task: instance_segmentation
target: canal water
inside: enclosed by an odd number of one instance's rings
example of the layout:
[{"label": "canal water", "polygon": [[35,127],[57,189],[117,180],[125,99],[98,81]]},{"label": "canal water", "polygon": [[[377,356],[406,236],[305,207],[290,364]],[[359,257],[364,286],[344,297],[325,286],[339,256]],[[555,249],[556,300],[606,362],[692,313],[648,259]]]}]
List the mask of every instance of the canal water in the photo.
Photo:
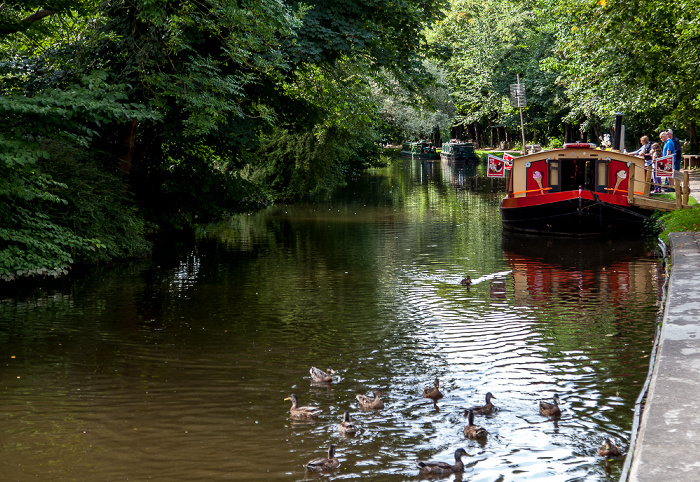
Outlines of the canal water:
[{"label": "canal water", "polygon": [[[333,480],[422,481],[415,463],[420,460],[452,461],[456,448],[466,448],[464,481],[540,480],[609,480],[619,476],[623,460],[605,461],[595,450],[608,435],[627,450],[634,403],[646,376],[659,306],[660,266],[647,242],[616,240],[574,240],[503,236],[498,207],[505,185],[484,177],[484,166],[454,166],[410,160],[396,162],[355,179],[332,200],[272,208],[207,228],[193,246],[159,247],[152,260],[96,270],[62,287],[0,302],[0,470],[3,480],[307,480],[303,465],[335,443],[341,464]],[[475,418],[490,433],[484,443],[464,439],[465,407],[483,403],[486,392],[494,393],[495,414]],[[315,422],[289,419],[287,395],[324,410]],[[360,410],[354,395],[383,389],[386,408],[377,412]],[[538,414],[538,400],[550,398],[559,393],[563,415],[554,421]],[[333,385],[315,386],[309,380],[310,366],[338,370]],[[336,428],[346,409],[361,431],[354,437],[341,437]],[[437,377],[445,397],[435,406],[421,392]],[[467,274],[474,282],[468,287],[459,283]]]}]

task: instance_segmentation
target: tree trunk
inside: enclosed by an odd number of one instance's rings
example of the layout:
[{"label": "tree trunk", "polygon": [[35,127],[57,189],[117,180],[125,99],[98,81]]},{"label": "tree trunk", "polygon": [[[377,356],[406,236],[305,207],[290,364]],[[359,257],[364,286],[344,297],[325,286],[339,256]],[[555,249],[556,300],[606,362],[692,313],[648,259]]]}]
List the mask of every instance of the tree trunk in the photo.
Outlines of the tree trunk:
[{"label": "tree trunk", "polygon": [[132,163],[135,150],[135,143],[137,128],[137,119],[132,119],[131,123],[126,125],[121,129],[119,137],[121,142],[117,149],[118,167],[119,171],[124,175],[128,175],[131,170]]},{"label": "tree trunk", "polygon": [[698,153],[698,141],[696,133],[696,122],[692,120],[689,124],[688,128],[690,148],[690,152],[694,153]]}]

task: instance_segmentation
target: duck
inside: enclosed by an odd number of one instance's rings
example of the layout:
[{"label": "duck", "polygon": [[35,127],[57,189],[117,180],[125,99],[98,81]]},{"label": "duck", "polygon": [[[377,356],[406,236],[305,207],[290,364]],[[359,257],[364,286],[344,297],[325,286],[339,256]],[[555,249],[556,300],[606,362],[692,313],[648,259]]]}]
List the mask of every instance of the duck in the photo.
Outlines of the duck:
[{"label": "duck", "polygon": [[332,471],[338,469],[340,462],[335,456],[335,445],[331,444],[328,449],[328,456],[314,459],[308,462],[304,465],[305,469],[309,472],[319,473]]},{"label": "duck", "polygon": [[291,396],[285,398],[285,400],[291,400],[292,405],[289,411],[291,416],[298,418],[316,418],[323,411],[317,407],[309,406],[299,406],[298,397],[294,394],[289,395]]},{"label": "duck", "polygon": [[472,410],[474,414],[479,415],[486,415],[490,414],[494,410],[494,406],[491,402],[491,400],[496,398],[490,391],[486,395],[486,404],[482,406],[474,406],[467,410]]},{"label": "duck", "polygon": [[417,464],[421,473],[444,474],[464,472],[464,464],[460,458],[468,455],[464,448],[459,448],[454,452],[455,460],[454,466],[446,462],[429,461],[427,462],[418,462]]},{"label": "duck", "polygon": [[375,410],[384,408],[385,406],[384,402],[380,399],[380,395],[384,395],[383,391],[376,389],[372,391],[375,397],[376,398],[372,399],[362,394],[357,394],[356,398],[358,401],[361,408],[368,409],[373,409]]},{"label": "duck", "polygon": [[482,427],[474,425],[474,412],[470,409],[468,412],[468,423],[464,430],[464,434],[467,438],[472,439],[485,439],[489,433]]},{"label": "duck", "polygon": [[614,443],[611,438],[607,438],[604,442],[598,449],[598,455],[603,457],[618,456],[622,455],[621,449],[616,445]]},{"label": "duck", "polygon": [[338,426],[338,430],[341,434],[352,435],[357,432],[357,428],[354,424],[350,419],[349,411],[345,411],[343,420]]},{"label": "duck", "polygon": [[542,401],[539,402],[539,411],[541,415],[552,417],[557,417],[561,415],[561,411],[558,404],[559,400],[559,395],[556,393],[554,393],[553,398],[553,403]]},{"label": "duck", "polygon": [[329,383],[333,381],[332,374],[336,372],[329,365],[325,371],[315,367],[311,367],[309,371],[312,381],[318,383]]},{"label": "duck", "polygon": [[443,398],[443,394],[439,391],[439,380],[436,378],[434,382],[434,387],[425,387],[423,390],[423,397],[432,399],[434,403]]},{"label": "duck", "polygon": [[466,278],[462,279],[460,283],[461,285],[466,286],[470,286],[472,283],[470,276],[466,276]]}]

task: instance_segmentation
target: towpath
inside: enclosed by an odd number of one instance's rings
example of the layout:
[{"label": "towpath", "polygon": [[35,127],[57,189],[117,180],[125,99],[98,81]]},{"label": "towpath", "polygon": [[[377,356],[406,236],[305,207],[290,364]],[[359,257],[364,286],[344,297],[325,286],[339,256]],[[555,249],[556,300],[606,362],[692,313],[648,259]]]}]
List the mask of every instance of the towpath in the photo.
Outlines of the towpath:
[{"label": "towpath", "polygon": [[[629,473],[628,480],[633,482],[662,481],[700,481],[700,233],[672,233],[668,236],[671,255],[671,270],[663,319],[656,358]],[[697,190],[690,184],[694,193],[700,193],[700,176]]]}]

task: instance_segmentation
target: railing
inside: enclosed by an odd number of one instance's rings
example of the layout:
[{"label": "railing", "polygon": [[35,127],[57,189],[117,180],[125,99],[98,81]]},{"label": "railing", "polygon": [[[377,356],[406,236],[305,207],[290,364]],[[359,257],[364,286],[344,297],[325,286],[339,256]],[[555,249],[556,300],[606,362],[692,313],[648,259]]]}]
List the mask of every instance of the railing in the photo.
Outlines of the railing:
[{"label": "railing", "polygon": [[[651,186],[664,188],[665,186],[651,181],[652,175],[652,168],[648,166],[638,166],[632,162],[629,170],[627,195],[629,204],[649,208],[670,211],[689,207],[688,204],[690,194],[689,179],[689,170],[674,171],[672,179],[675,189],[675,200],[664,200],[656,198],[655,199],[650,197]],[[643,183],[643,192],[635,192],[634,188],[636,183]],[[636,171],[641,170],[645,179],[636,179]]]}]

